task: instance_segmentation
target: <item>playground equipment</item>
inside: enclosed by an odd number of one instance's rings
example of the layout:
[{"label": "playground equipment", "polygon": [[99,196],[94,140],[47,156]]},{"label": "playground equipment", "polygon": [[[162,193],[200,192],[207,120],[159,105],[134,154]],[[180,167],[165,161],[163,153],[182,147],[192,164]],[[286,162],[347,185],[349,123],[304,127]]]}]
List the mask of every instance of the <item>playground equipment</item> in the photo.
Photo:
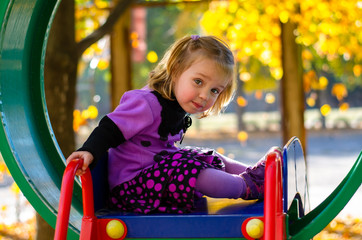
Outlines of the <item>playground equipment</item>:
[{"label": "playground equipment", "polygon": [[[303,155],[297,139],[292,140],[283,151],[283,158],[275,152],[268,157],[267,178],[272,180],[266,182],[266,191],[267,199],[263,202],[243,202],[230,204],[225,201],[207,200],[208,204],[201,202],[196,213],[188,215],[153,215],[141,216],[129,214],[116,214],[104,211],[93,214],[92,201],[86,201],[93,197],[89,172],[82,181],[85,201],[82,201],[82,189],[79,180],[74,186],[73,198],[70,206],[70,200],[65,200],[71,211],[58,211],[59,200],[61,196],[61,188],[62,176],[65,169],[64,158],[53,134],[47,113],[43,85],[43,68],[47,37],[54,14],[59,3],[57,0],[0,0],[0,111],[1,115],[0,142],[1,153],[14,179],[23,193],[35,209],[51,226],[55,227],[57,216],[62,219],[61,213],[69,216],[69,226],[66,220],[67,239],[78,239],[81,233],[83,239],[90,239],[99,235],[102,229],[107,229],[111,236],[123,235],[127,238],[239,238],[243,236],[252,239],[245,234],[250,234],[257,238],[261,231],[264,239],[280,239],[279,237],[291,239],[309,239],[323,229],[343,208],[361,184],[362,168],[360,154],[355,164],[341,183],[329,197],[317,207],[308,213],[307,204],[307,182],[305,178],[305,165]],[[73,183],[74,171],[81,162],[74,162],[67,168]],[[121,219],[122,223],[113,221],[108,225],[111,219]],[[94,206],[101,206],[96,197]],[[121,227],[124,233],[116,233]],[[83,225],[86,230],[80,233]],[[97,190],[96,195],[103,195]],[[259,220],[264,221],[264,228]],[[200,229],[198,234],[194,229]]]},{"label": "playground equipment", "polygon": [[[84,213],[80,235],[80,239],[124,239],[125,237],[133,239],[150,239],[205,238],[238,239],[242,237],[249,239],[310,239],[324,228],[343,208],[361,184],[362,160],[362,152],[351,170],[342,182],[330,196],[316,208],[309,213],[308,188],[306,170],[306,165],[302,148],[299,139],[294,137],[284,146],[282,155],[277,151],[267,154],[265,192],[264,202],[257,201],[201,199],[196,206],[196,210],[191,214],[178,215],[172,214],[162,214],[144,215],[128,213],[113,212],[106,209],[98,209],[103,207],[105,194],[92,194],[102,192],[106,187],[106,182],[101,180],[107,179],[102,175],[106,174],[106,160],[100,161],[92,173],[88,170],[86,174],[81,177],[83,189],[83,209]],[[66,168],[63,179],[55,239],[64,239],[67,233],[69,212],[71,204],[72,189],[76,170],[82,166],[82,160],[72,162]],[[92,176],[97,182],[97,186],[92,186]],[[97,213],[95,213],[94,201],[97,203]]]},{"label": "playground equipment", "polygon": [[[88,170],[86,174],[81,177],[83,190],[83,209],[84,213],[80,235],[80,239],[110,239],[113,233],[111,225],[119,225],[114,229],[121,230],[115,239],[121,239],[125,237],[135,239],[145,238],[149,239],[200,238],[233,238],[237,239],[243,236],[250,240],[264,235],[264,239],[285,239],[287,211],[292,219],[298,219],[305,214],[304,200],[308,198],[306,188],[307,186],[304,155],[298,138],[292,138],[285,147],[283,156],[277,151],[272,152],[267,155],[266,172],[265,201],[221,200],[203,198],[199,200],[195,211],[191,214],[162,214],[144,215],[128,213],[113,212],[106,209],[100,210],[95,215],[93,202],[101,203],[101,208],[106,194],[95,194],[106,188],[106,178],[99,176],[106,174],[106,158],[100,161],[92,173]],[[65,239],[68,225],[68,216],[71,203],[72,190],[76,170],[82,166],[82,160],[72,162],[67,167],[64,174],[61,193],[58,219],[56,228],[55,239]],[[282,166],[291,165],[290,169],[300,166],[299,174],[286,168],[282,170]],[[288,179],[288,191],[283,191],[283,180]],[[92,176],[97,182],[97,187],[92,187]],[[283,201],[288,203],[283,206]],[[293,201],[299,202],[293,205]]]}]

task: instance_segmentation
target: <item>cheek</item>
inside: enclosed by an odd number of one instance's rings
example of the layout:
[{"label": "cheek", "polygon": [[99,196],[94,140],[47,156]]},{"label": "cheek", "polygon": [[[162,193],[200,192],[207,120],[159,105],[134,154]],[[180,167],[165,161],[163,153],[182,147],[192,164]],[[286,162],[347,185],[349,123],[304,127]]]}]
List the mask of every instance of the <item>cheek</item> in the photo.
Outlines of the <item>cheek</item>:
[{"label": "cheek", "polygon": [[193,100],[194,100],[195,97],[192,91],[185,91],[182,96],[182,98],[183,98],[185,102],[189,102]]},{"label": "cheek", "polygon": [[184,103],[188,102],[192,100],[192,97],[190,91],[178,91],[178,94],[175,95],[178,102],[180,103]]},{"label": "cheek", "polygon": [[209,99],[209,100],[205,106],[205,110],[203,111],[205,111],[211,108],[215,103],[217,99],[218,98],[213,98]]},{"label": "cheek", "polygon": [[194,90],[192,90],[194,89],[190,87],[186,87],[183,92],[182,94],[183,98],[190,100],[191,100],[196,97],[194,96],[196,95]]}]

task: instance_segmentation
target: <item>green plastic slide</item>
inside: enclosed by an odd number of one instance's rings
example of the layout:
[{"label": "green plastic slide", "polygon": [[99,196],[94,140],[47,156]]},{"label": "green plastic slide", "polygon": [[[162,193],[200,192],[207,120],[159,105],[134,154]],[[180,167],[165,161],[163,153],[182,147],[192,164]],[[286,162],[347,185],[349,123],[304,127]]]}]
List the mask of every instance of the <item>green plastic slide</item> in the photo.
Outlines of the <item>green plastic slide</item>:
[{"label": "green plastic slide", "polygon": [[[46,41],[52,18],[59,2],[55,0],[0,0],[0,21],[1,25],[0,38],[0,110],[1,114],[0,137],[0,147],[1,153],[14,179],[25,196],[36,210],[51,226],[55,227],[62,175],[65,168],[64,159],[53,134],[48,117],[44,94],[43,71]],[[80,186],[77,187],[71,214],[70,223],[69,239],[78,239],[82,215]]]}]

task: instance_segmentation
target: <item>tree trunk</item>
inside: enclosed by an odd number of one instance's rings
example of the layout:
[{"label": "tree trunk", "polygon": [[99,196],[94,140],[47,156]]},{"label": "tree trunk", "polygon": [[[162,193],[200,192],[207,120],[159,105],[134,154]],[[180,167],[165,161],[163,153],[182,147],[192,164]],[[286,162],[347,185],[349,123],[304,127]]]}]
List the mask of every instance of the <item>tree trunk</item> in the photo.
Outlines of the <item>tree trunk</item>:
[{"label": "tree trunk", "polygon": [[[76,93],[75,90],[76,81],[77,61],[74,27],[74,0],[62,0],[55,16],[49,36],[45,62],[44,83],[47,106],[52,127],[58,143],[64,155],[67,156],[74,151],[75,144],[73,128],[73,112]],[[37,240],[50,239],[54,237],[54,229],[49,225],[37,214]]]},{"label": "tree trunk", "polygon": [[118,105],[121,97],[126,91],[132,89],[131,78],[131,49],[129,37],[130,35],[130,29],[131,11],[132,10],[128,9],[117,22],[114,27],[113,31],[111,35],[111,70],[112,74],[111,89],[111,101],[112,111]]},{"label": "tree trunk", "polygon": [[38,240],[49,240],[54,238],[54,234],[55,232],[53,228],[37,213],[36,214],[36,234],[35,239]]},{"label": "tree trunk", "polygon": [[75,88],[76,84],[77,64],[77,60],[74,27],[74,0],[62,0],[52,25],[48,41],[45,65],[45,91],[50,120],[56,137],[65,157],[74,151],[75,144],[73,128],[73,114],[76,92]]},{"label": "tree trunk", "polygon": [[284,145],[291,137],[296,136],[300,139],[305,151],[306,147],[306,137],[304,123],[304,111],[305,107],[304,102],[304,95],[302,69],[301,54],[300,48],[295,41],[294,31],[296,30],[296,24],[289,21],[286,23],[281,25],[282,57],[283,75],[281,85],[282,120],[283,140]]}]

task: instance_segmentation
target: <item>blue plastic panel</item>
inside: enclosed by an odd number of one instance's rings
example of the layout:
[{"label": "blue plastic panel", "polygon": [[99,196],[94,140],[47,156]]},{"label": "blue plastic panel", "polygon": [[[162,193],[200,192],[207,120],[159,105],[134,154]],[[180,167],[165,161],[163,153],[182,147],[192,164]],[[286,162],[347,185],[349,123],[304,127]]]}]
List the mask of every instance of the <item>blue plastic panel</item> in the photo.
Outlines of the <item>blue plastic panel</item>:
[{"label": "blue plastic panel", "polygon": [[302,147],[300,142],[298,138],[294,137],[284,146],[283,151],[283,184],[284,212],[287,212],[290,207],[293,200],[299,193],[301,199],[304,212],[306,214],[309,210],[309,202],[308,189],[307,172],[306,163]]},{"label": "blue plastic panel", "polygon": [[[214,238],[242,238],[241,226],[244,220],[250,217],[263,216],[264,202],[242,201],[241,199],[240,202],[236,204],[222,208],[216,212],[211,214],[209,212],[213,210],[208,208],[211,206],[200,207],[201,211],[190,214],[174,215],[176,214],[164,214],[142,215],[126,213],[113,212],[101,212],[97,214],[97,218],[111,218],[120,219],[125,222],[128,231],[127,238]],[[229,200],[219,199],[221,203]]]}]

